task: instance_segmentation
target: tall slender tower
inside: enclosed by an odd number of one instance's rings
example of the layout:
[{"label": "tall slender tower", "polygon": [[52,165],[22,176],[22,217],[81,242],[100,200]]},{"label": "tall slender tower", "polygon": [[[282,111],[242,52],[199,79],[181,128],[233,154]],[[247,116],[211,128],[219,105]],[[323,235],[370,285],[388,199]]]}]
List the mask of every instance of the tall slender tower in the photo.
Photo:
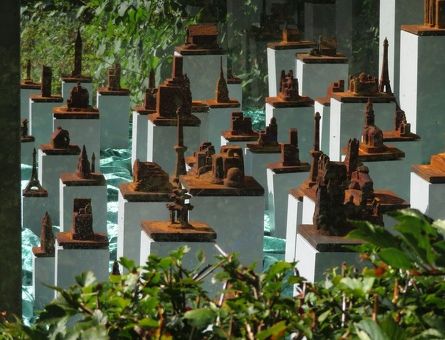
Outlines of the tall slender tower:
[{"label": "tall slender tower", "polygon": [[313,148],[311,151],[312,160],[310,172],[310,177],[309,186],[312,186],[311,187],[316,184],[318,175],[318,167],[319,159],[321,154],[320,147],[320,122],[321,116],[319,112],[316,112],[315,116],[314,117],[314,141]]},{"label": "tall slender tower", "polygon": [[32,171],[30,179],[27,185],[23,191],[24,192],[37,192],[46,193],[46,191],[42,186],[38,178],[37,171],[36,153],[36,149],[34,147],[33,152],[33,156]]},{"label": "tall slender tower", "polygon": [[73,77],[79,77],[81,76],[82,68],[82,47],[83,45],[81,36],[80,31],[80,26],[77,31],[77,34],[75,42],[74,51],[74,68],[72,74]]},{"label": "tall slender tower", "polygon": [[176,154],[176,164],[174,176],[174,179],[178,186],[179,186],[179,177],[180,175],[184,175],[186,174],[186,170],[185,159],[184,155],[188,147],[184,146],[183,137],[183,127],[181,121],[179,112],[180,110],[178,107],[177,114],[177,143],[174,147]]},{"label": "tall slender tower", "polygon": [[384,43],[383,57],[381,74],[379,86],[379,92],[384,93],[391,95],[393,94],[390,83],[389,75],[388,62],[388,48],[389,44],[387,38],[385,38]]},{"label": "tall slender tower", "polygon": [[216,102],[219,103],[229,103],[230,101],[228,89],[226,80],[224,76],[223,66],[222,57],[220,59],[220,74],[219,78],[217,82],[216,97]]}]

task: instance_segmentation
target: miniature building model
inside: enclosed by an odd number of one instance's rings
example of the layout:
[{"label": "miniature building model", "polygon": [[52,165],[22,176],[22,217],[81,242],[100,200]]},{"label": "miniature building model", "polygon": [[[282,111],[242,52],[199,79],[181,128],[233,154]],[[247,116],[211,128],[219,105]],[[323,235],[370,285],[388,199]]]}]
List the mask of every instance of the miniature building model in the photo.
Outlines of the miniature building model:
[{"label": "miniature building model", "polygon": [[71,90],[70,97],[67,101],[67,107],[69,111],[76,110],[74,111],[79,111],[90,108],[89,101],[89,95],[88,90],[82,87],[80,83],[81,82],[78,82],[76,87],[75,87]]},{"label": "miniature building model", "polygon": [[133,191],[144,192],[171,192],[172,186],[169,181],[169,177],[167,173],[163,171],[161,167],[155,163],[151,162],[140,162],[137,158],[133,166],[133,178],[132,182],[128,184],[128,188]]},{"label": "miniature building model", "polygon": [[432,27],[438,29],[445,29],[445,1],[441,0],[424,0],[424,25]]},{"label": "miniature building model", "polygon": [[212,164],[212,158],[215,153],[215,147],[209,142],[203,142],[200,146],[198,151],[194,151],[193,156],[187,158],[187,163],[191,168],[188,174],[194,174],[199,175],[206,172],[211,170]]},{"label": "miniature building model", "polygon": [[228,137],[235,136],[246,136],[257,137],[258,133],[253,131],[252,126],[252,122],[251,117],[245,117],[242,112],[232,112],[231,119],[231,126],[230,130],[225,132],[224,135]]},{"label": "miniature building model", "polygon": [[30,135],[29,136],[29,131],[28,126],[29,122],[28,119],[24,118],[26,119],[22,119],[20,129],[20,134],[21,142],[34,141],[34,137]]},{"label": "miniature building model", "polygon": [[337,55],[337,44],[335,38],[331,39],[323,39],[320,35],[317,46],[310,51],[309,55],[314,56],[327,56],[336,57]]},{"label": "miniature building model", "polygon": [[379,93],[379,83],[377,78],[370,75],[363,73],[358,74],[360,75],[351,76],[349,82],[349,92],[354,95],[361,96],[373,96]]},{"label": "miniature building model", "polygon": [[295,25],[288,25],[286,22],[282,30],[282,41],[283,43],[294,42],[300,41],[300,32],[297,26]]},{"label": "miniature building model", "polygon": [[158,90],[155,85],[155,74],[153,69],[151,69],[149,75],[149,80],[148,87],[145,92],[144,100],[144,104],[143,106],[145,110],[154,112],[156,108],[156,95]]},{"label": "miniature building model", "polygon": [[388,56],[388,48],[389,44],[387,39],[385,37],[384,44],[383,53],[382,68],[380,81],[379,86],[379,92],[384,93],[391,95],[393,95],[390,83],[389,73]]},{"label": "miniature building model", "polygon": [[32,248],[33,254],[38,257],[53,257],[55,254],[55,238],[52,229],[52,225],[50,217],[47,211],[41,221],[40,246]]},{"label": "miniature building model", "polygon": [[277,139],[278,137],[278,128],[275,117],[272,117],[269,124],[265,129],[260,131],[258,137],[257,143],[253,143],[247,144],[248,148],[253,151],[261,149],[268,150],[272,152],[275,151],[280,151],[280,146]]},{"label": "miniature building model", "polygon": [[216,24],[212,23],[206,23],[200,24],[191,25],[187,28],[186,35],[186,42],[183,48],[186,49],[220,49],[217,39],[218,39],[218,29]]}]

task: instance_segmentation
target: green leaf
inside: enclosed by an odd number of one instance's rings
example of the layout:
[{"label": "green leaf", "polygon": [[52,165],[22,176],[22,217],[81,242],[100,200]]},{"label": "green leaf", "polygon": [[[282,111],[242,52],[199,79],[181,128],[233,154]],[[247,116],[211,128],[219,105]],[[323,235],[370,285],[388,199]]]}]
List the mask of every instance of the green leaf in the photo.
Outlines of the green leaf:
[{"label": "green leaf", "polygon": [[392,340],[384,334],[382,330],[376,322],[371,319],[368,318],[363,320],[358,323],[354,324],[357,334],[361,340],[366,340],[370,339],[375,340]]},{"label": "green leaf", "polygon": [[277,337],[283,337],[285,332],[287,328],[286,321],[280,321],[267,329],[258,333],[257,335],[257,339],[260,340],[264,340],[272,336]]},{"label": "green leaf", "polygon": [[381,226],[374,225],[366,221],[353,221],[354,225],[356,229],[353,230],[345,237],[351,239],[357,239],[365,241],[377,247],[385,248],[397,246],[401,242],[398,238],[393,235],[387,230]]},{"label": "green leaf", "polygon": [[380,250],[378,254],[381,259],[386,263],[394,268],[401,269],[410,269],[414,267],[414,265],[408,256],[403,252],[398,249],[394,248],[387,248]]},{"label": "green leaf", "polygon": [[159,326],[159,322],[150,318],[142,318],[138,323],[139,326],[145,328],[158,328]]},{"label": "green leaf", "polygon": [[119,260],[120,264],[126,269],[129,271],[132,271],[133,268],[135,268],[135,262],[133,260],[125,258],[126,257],[121,257]]},{"label": "green leaf", "polygon": [[199,329],[205,328],[205,327],[213,322],[216,317],[216,313],[212,310],[207,308],[200,308],[195,310],[187,311],[184,315],[184,319],[188,320],[192,326],[193,326]]},{"label": "green leaf", "polygon": [[93,272],[89,271],[87,272],[85,272],[75,277],[75,279],[78,285],[82,287],[88,286],[91,285],[96,282],[96,279]]}]

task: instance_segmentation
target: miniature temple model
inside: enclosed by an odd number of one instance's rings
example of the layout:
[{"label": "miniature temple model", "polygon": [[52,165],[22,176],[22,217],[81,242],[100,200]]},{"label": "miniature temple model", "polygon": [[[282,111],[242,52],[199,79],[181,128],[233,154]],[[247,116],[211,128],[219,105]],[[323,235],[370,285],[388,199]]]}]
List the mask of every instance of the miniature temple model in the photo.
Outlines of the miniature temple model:
[{"label": "miniature temple model", "polygon": [[229,130],[223,132],[221,138],[221,146],[229,144],[233,144],[238,145],[242,147],[246,146],[248,142],[255,142],[258,138],[258,133],[253,130],[252,125],[252,121],[251,117],[244,116],[243,112],[231,112],[230,126]]},{"label": "miniature temple model", "polygon": [[445,1],[441,0],[424,0],[424,4],[425,8],[424,11],[424,25],[432,27],[438,29],[445,29]]}]

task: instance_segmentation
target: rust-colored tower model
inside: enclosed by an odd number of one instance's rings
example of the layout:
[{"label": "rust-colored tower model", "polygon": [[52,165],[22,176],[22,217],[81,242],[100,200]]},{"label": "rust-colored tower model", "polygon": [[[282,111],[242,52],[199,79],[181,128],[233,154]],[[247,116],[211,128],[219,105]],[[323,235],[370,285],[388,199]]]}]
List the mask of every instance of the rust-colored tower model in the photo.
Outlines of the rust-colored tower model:
[{"label": "rust-colored tower model", "polygon": [[184,155],[187,149],[183,142],[183,128],[180,117],[179,110],[178,108],[177,115],[177,143],[174,147],[176,154],[176,162],[174,178],[177,183],[179,183],[179,176],[184,175],[186,174],[186,170],[185,159]]},{"label": "rust-colored tower model", "polygon": [[41,89],[41,96],[44,97],[51,97],[52,87],[52,70],[50,67],[42,65],[42,70]]},{"label": "rust-colored tower model", "polygon": [[82,67],[82,47],[83,45],[81,36],[80,31],[80,26],[77,31],[77,34],[75,42],[74,51],[74,68],[71,75],[73,77],[81,77]]},{"label": "rust-colored tower model", "polygon": [[216,99],[217,103],[229,103],[231,102],[229,96],[228,88],[226,80],[224,76],[224,74],[222,62],[222,58],[221,56],[220,63],[220,74],[219,78],[217,82]]},{"label": "rust-colored tower model", "polygon": [[321,116],[319,112],[316,112],[315,116],[314,117],[314,140],[313,149],[311,150],[312,162],[311,161],[310,179],[309,186],[312,186],[316,184],[318,175],[319,159],[321,154],[320,147],[320,124]]},{"label": "rust-colored tower model", "polygon": [[381,74],[379,86],[379,92],[384,93],[391,95],[393,95],[390,83],[389,75],[388,62],[388,48],[389,44],[387,38],[385,38],[384,43],[383,57]]}]

